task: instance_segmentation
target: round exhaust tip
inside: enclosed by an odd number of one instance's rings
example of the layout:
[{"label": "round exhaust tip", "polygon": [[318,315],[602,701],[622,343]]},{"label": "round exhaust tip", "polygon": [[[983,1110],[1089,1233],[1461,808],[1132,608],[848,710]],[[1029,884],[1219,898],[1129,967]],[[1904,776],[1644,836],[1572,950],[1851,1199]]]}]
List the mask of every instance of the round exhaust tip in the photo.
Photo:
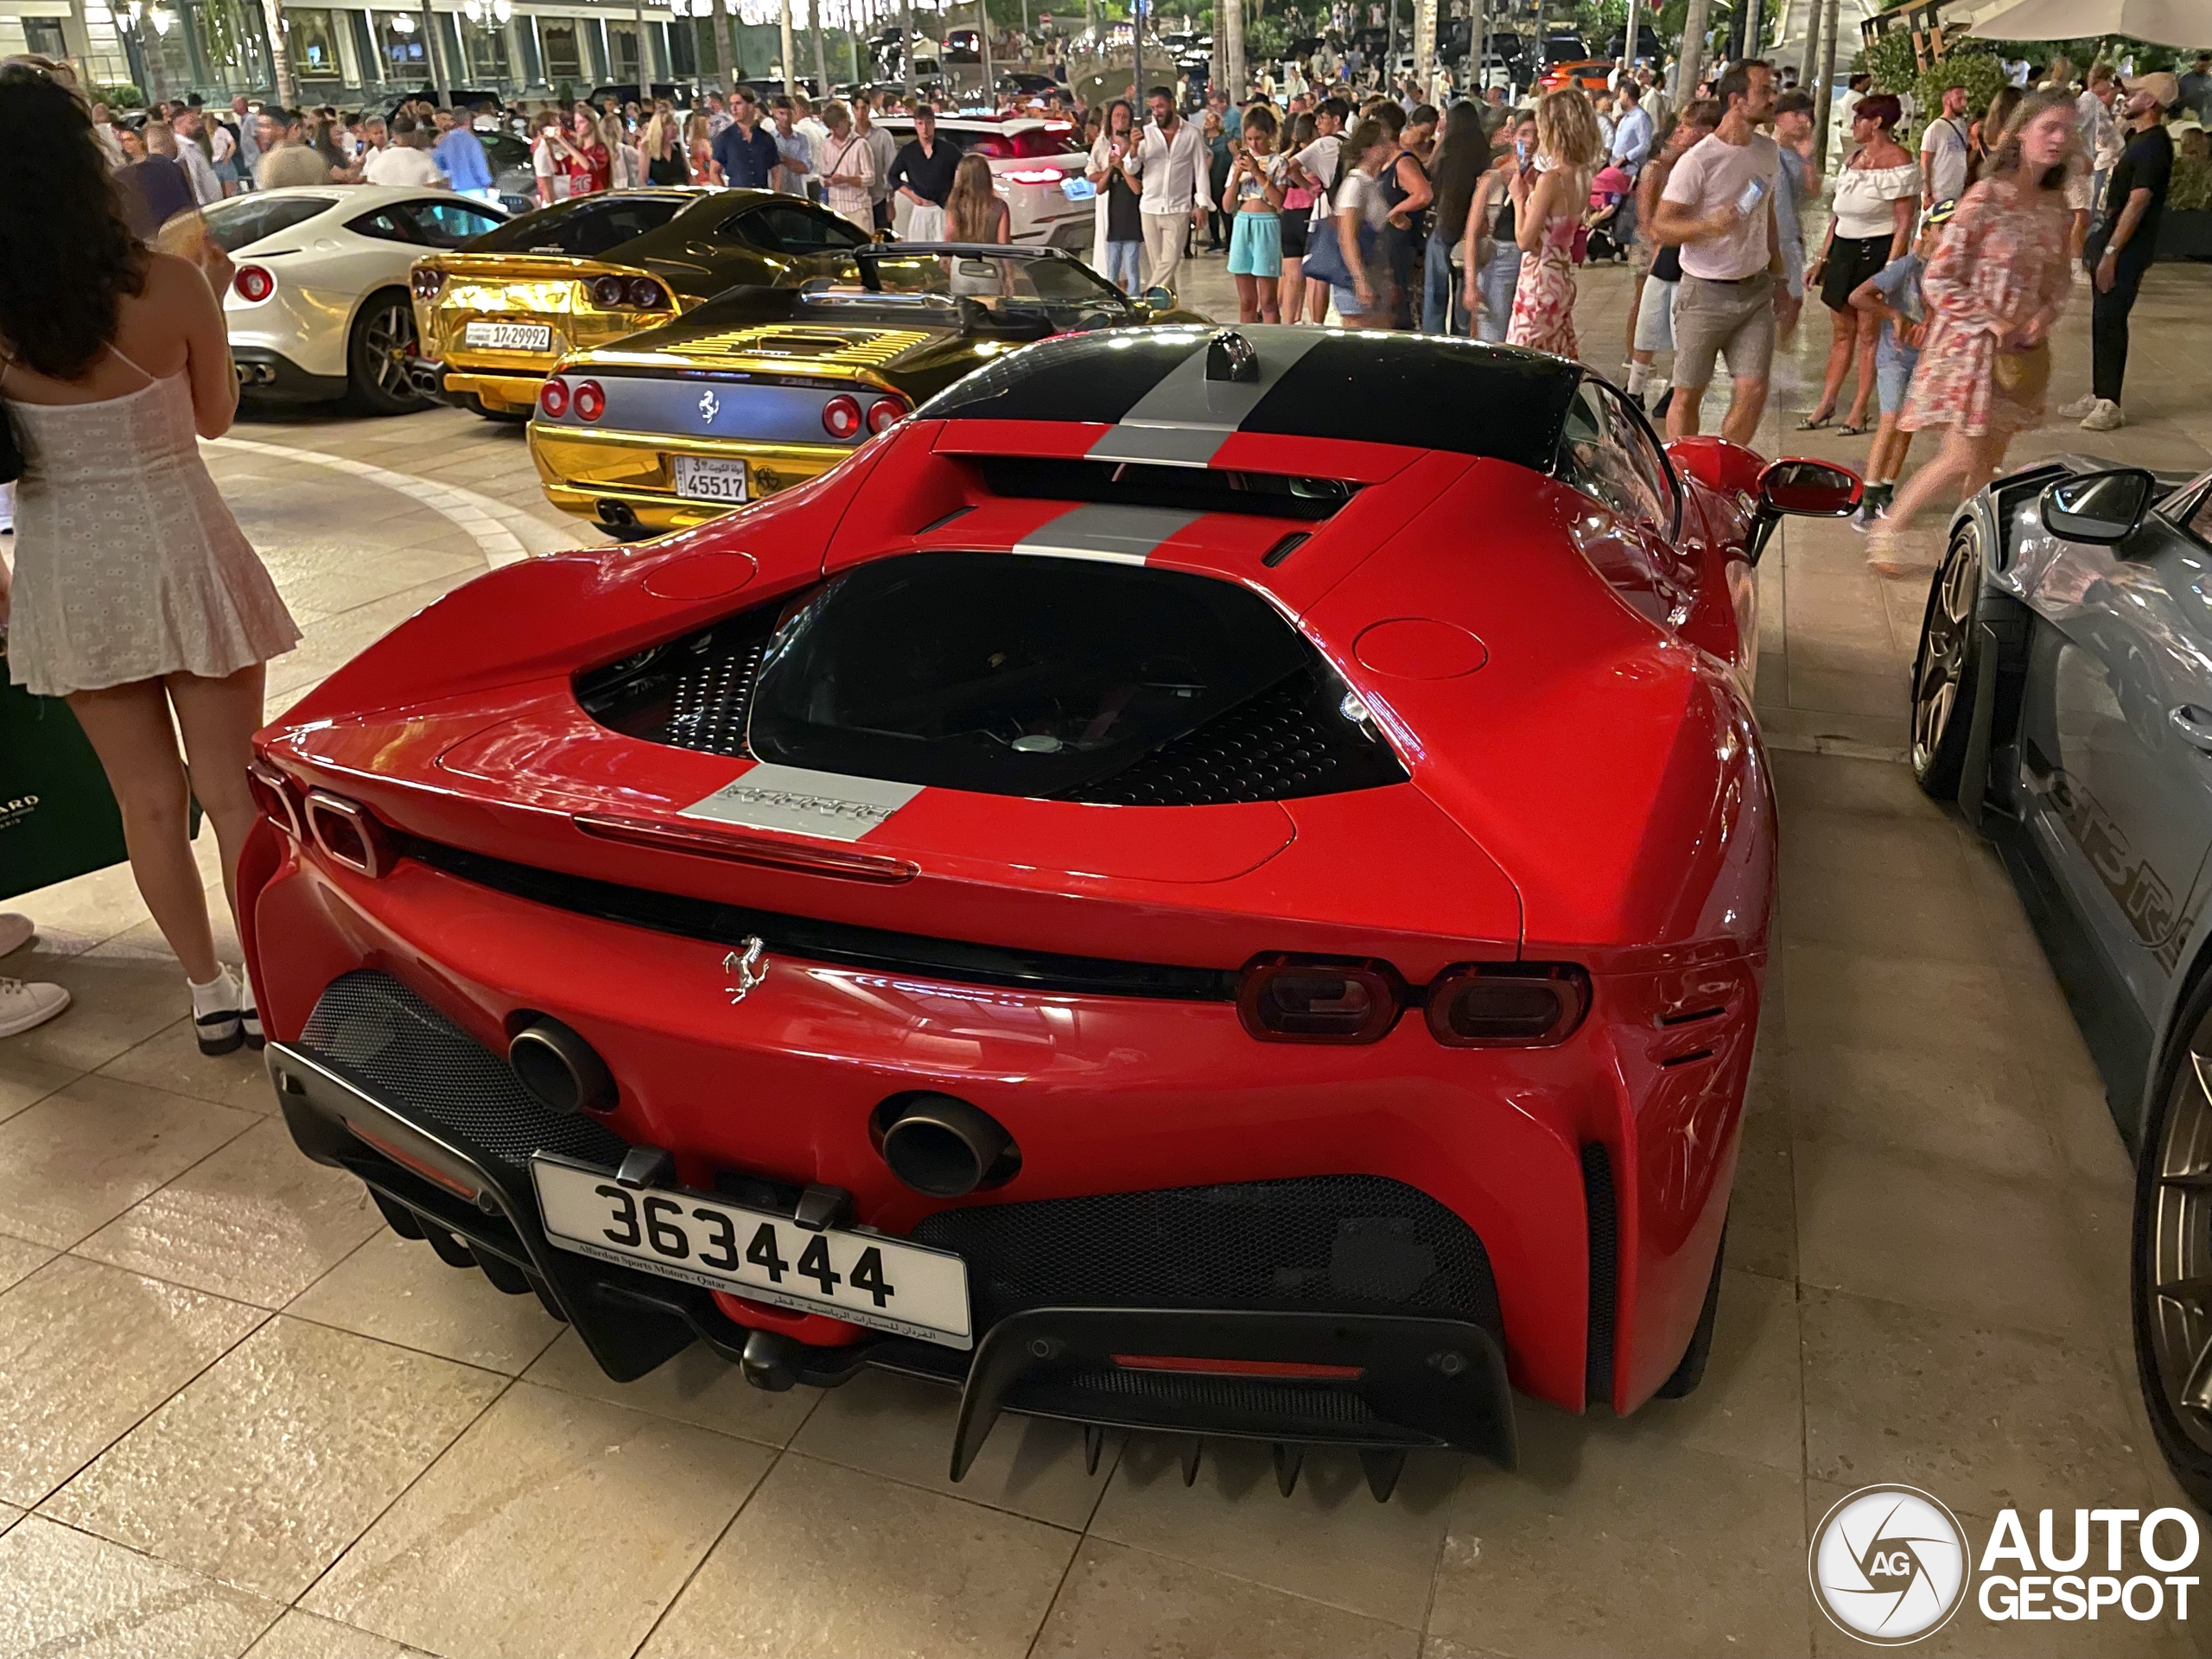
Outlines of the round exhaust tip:
[{"label": "round exhaust tip", "polygon": [[933,1094],[913,1096],[895,1110],[883,1128],[880,1152],[885,1162],[902,1182],[918,1192],[935,1198],[956,1198],[1008,1179],[1020,1166],[1020,1153],[1009,1133],[986,1112],[955,1097]]},{"label": "round exhaust tip", "polygon": [[528,1093],[550,1109],[563,1114],[611,1111],[617,1103],[618,1092],[613,1075],[602,1059],[581,1035],[558,1020],[542,1015],[512,1038],[508,1052],[509,1062]]}]

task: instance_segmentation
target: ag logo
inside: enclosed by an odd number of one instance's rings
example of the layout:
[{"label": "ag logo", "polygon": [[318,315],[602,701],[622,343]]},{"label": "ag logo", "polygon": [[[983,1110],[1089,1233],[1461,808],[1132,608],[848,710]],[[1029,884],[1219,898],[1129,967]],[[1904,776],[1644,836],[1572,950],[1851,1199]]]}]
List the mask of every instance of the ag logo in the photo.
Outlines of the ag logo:
[{"label": "ag logo", "polygon": [[1875,1486],[1856,1491],[1834,1505],[1815,1529],[1808,1554],[1808,1573],[1816,1601],[1833,1623],[1858,1640],[1878,1645],[1902,1645],[1920,1640],[1940,1628],[1955,1611],[1967,1587],[1968,1554],[1963,1529],[1946,1506],[1924,1492],[1905,1486]]}]

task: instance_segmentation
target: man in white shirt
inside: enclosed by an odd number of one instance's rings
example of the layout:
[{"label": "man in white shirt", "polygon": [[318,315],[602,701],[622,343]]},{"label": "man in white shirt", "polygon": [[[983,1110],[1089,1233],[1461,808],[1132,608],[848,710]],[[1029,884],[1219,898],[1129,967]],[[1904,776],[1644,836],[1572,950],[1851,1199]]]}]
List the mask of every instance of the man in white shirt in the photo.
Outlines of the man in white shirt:
[{"label": "man in white shirt", "polygon": [[178,143],[178,161],[191,183],[197,203],[203,207],[221,200],[224,194],[221,181],[207,154],[200,146],[200,135],[203,117],[200,109],[187,107],[175,117],[171,126]]},{"label": "man in white shirt", "polygon": [[1620,111],[1616,119],[1610,150],[1610,159],[1632,178],[1638,175],[1649,156],[1653,138],[1653,119],[1642,106],[1642,92],[1632,79],[1624,78],[1618,93]]},{"label": "man in white shirt", "polygon": [[1154,121],[1145,129],[1136,156],[1141,177],[1141,213],[1147,252],[1145,286],[1173,289],[1189,227],[1204,226],[1209,207],[1207,156],[1199,130],[1179,118],[1172,95],[1166,87],[1154,87],[1147,99]]},{"label": "man in white shirt", "polygon": [[2107,175],[2119,156],[2126,136],[2113,113],[2119,91],[2117,74],[2109,64],[2099,63],[2090,70],[2088,87],[2076,100],[2077,123],[2092,168],[2090,202],[2101,205]]},{"label": "man in white shirt", "polygon": [[791,97],[779,94],[772,103],[772,137],[781,159],[777,170],[779,189],[795,194],[810,197],[816,175],[813,162],[813,148],[806,135],[798,130],[794,124],[795,109]]},{"label": "man in white shirt", "polygon": [[423,187],[442,187],[448,181],[427,150],[427,135],[418,129],[413,117],[404,113],[395,117],[391,124],[391,143],[371,154],[363,168],[363,181],[372,185]]},{"label": "man in white shirt", "polygon": [[1956,201],[1965,194],[1970,161],[1969,126],[1966,115],[1967,95],[1962,84],[1955,82],[1944,88],[1940,117],[1930,122],[1923,133],[1921,151],[1923,212],[1943,201]]},{"label": "man in white shirt", "polygon": [[891,133],[873,121],[873,95],[861,92],[854,98],[853,109],[855,128],[869,148],[874,169],[869,188],[875,229],[888,230],[892,226],[888,176],[892,160],[897,153],[899,144]]},{"label": "man in white shirt", "polygon": [[[1344,101],[1332,97],[1324,99],[1315,110],[1316,138],[1290,159],[1291,180],[1311,191],[1314,199],[1308,219],[1307,246],[1310,250],[1316,237],[1332,233],[1331,195],[1341,163],[1342,127],[1350,112]],[[1329,282],[1316,276],[1304,281],[1306,320],[1318,325],[1325,321],[1331,296]],[[1283,298],[1284,321],[1298,321],[1300,296],[1294,293]]]},{"label": "man in white shirt", "polygon": [[1650,228],[1656,241],[1679,246],[1683,275],[1675,302],[1675,365],[1669,420],[1669,440],[1697,435],[1700,404],[1719,356],[1725,355],[1732,378],[1732,397],[1720,435],[1749,445],[1764,407],[1776,330],[1776,296],[1783,265],[1773,209],[1781,159],[1777,142],[1755,129],[1774,111],[1775,96],[1770,65],[1752,60],[1730,68],[1715,89],[1726,111],[1719,128],[1685,153],[1669,177]]},{"label": "man in white shirt", "polygon": [[733,124],[734,118],[729,111],[724,96],[720,92],[709,92],[706,97],[705,103],[709,139],[715,137]]}]

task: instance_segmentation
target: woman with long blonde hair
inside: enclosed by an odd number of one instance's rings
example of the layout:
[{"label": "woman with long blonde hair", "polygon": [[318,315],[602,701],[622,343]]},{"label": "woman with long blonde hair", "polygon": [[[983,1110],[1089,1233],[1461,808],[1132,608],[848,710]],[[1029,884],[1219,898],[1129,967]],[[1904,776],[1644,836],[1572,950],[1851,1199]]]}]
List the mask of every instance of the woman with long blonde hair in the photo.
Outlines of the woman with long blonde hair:
[{"label": "woman with long blonde hair", "polygon": [[713,154],[711,126],[708,116],[701,112],[690,115],[685,125],[684,143],[692,184],[719,186],[724,182],[724,175]]},{"label": "woman with long blonde hair", "polygon": [[1007,240],[1011,210],[995,194],[988,162],[982,156],[972,154],[963,156],[957,168],[954,181],[945,203],[946,238],[962,243],[1002,244]]},{"label": "woman with long blonde hair", "polygon": [[1921,509],[1940,497],[1968,499],[1999,470],[2012,435],[2044,421],[2050,361],[2049,337],[2070,292],[2064,178],[2079,142],[2074,100],[2062,91],[2029,94],[2016,109],[1982,178],[1969,187],[1925,269],[1921,285],[1929,309],[1928,334],[1897,424],[1902,432],[1938,427],[1944,434],[1939,454],[1906,482],[1870,535],[1869,562],[1880,575],[1903,575],[1900,534]]},{"label": "woman with long blonde hair", "polygon": [[684,141],[667,99],[657,99],[638,141],[644,159],[646,181],[657,185],[682,185],[689,181],[690,173],[684,156]]},{"label": "woman with long blonde hair", "polygon": [[1541,174],[1516,173],[1509,183],[1516,212],[1516,240],[1523,255],[1506,341],[1572,359],[1580,354],[1573,315],[1577,291],[1573,270],[1576,238],[1582,230],[1591,179],[1604,145],[1594,109],[1586,93],[1570,86],[1546,94],[1536,111],[1536,149],[1549,168]]}]

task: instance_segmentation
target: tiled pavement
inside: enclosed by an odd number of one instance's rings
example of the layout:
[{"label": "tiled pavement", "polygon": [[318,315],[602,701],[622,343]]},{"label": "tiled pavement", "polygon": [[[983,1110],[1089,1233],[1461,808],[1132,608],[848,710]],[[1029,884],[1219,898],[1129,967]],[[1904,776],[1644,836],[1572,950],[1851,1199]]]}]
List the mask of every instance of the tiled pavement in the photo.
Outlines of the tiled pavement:
[{"label": "tiled pavement", "polygon": [[[1350,1460],[1315,1455],[1295,1497],[1278,1497],[1262,1452],[1211,1448],[1192,1491],[1164,1444],[1114,1445],[1092,1478],[1069,1430],[1008,1420],[963,1484],[944,1478],[950,1395],[881,1376],[829,1394],[759,1395],[698,1349],[636,1385],[613,1386],[539,1309],[391,1236],[355,1185],[295,1154],[251,1060],[203,1061],[192,1048],[175,969],[120,870],[29,897],[42,937],[7,969],[68,982],[79,1001],[63,1020],[0,1047],[0,1653],[360,1659],[372,1656],[1113,1655],[1837,1654],[1854,1648],[1811,1608],[1802,1569],[1808,1526],[1845,1491],[1877,1480],[1923,1484],[1983,1534],[1996,1510],[2177,1502],[2146,1438],[2125,1344],[2127,1165],[2084,1052],[2014,899],[1986,849],[1916,794],[1904,767],[1904,681],[1925,584],[1872,580],[1848,530],[1793,524],[1766,561],[1759,702],[1784,810],[1783,890],[1712,1368],[1694,1396],[1618,1421],[1525,1408],[1522,1468],[1511,1476],[1441,1454],[1414,1460],[1390,1505],[1373,1504]],[[276,708],[418,605],[492,563],[592,537],[543,507],[518,433],[442,411],[391,422],[248,421],[210,454],[308,635],[271,674]],[[2212,465],[2210,273],[2159,270],[2137,313],[2132,426],[2099,447],[2158,467]],[[1967,1610],[1927,1647],[1931,1653],[2187,1653],[2206,1622],[1992,1626]],[[1820,317],[1783,365],[1762,448],[1806,406],[1827,331]],[[1585,354],[1610,368],[1624,305],[1618,272],[1584,278]],[[2060,395],[2083,381],[2086,324],[2077,315],[2061,335]],[[1786,447],[1856,461],[1864,445],[1822,435]],[[1199,266],[1192,297],[1223,314],[1219,265]],[[2083,441],[2063,428],[2024,441],[2023,455]]]}]

